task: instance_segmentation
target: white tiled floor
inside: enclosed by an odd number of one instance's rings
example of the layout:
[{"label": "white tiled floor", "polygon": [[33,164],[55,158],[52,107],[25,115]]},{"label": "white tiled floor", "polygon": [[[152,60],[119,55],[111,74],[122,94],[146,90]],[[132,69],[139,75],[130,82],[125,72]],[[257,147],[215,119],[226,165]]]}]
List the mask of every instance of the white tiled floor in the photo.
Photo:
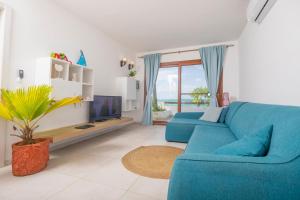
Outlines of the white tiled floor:
[{"label": "white tiled floor", "polygon": [[158,179],[153,179],[137,175],[125,169],[121,162],[121,157],[128,152],[140,146],[153,145],[169,145],[184,148],[186,144],[174,143],[169,143],[164,140],[164,126],[153,126],[147,127],[135,124],[129,127],[116,131],[79,143],[51,153],[51,159],[46,170],[34,175],[23,177],[16,177],[12,176],[10,166],[0,169],[0,200],[41,200],[45,199],[54,200],[161,200],[166,199],[168,184],[168,180]]}]

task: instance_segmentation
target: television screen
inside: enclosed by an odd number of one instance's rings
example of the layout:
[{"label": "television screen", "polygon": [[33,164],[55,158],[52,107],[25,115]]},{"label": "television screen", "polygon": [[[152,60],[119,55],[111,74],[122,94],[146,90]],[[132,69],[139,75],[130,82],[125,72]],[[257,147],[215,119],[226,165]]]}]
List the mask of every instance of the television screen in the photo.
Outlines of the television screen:
[{"label": "television screen", "polygon": [[90,102],[90,109],[89,107],[90,113],[89,117],[90,122],[100,121],[115,118],[121,118],[122,106],[122,97],[120,96],[100,96],[96,95],[95,97],[94,95],[94,101],[92,102]]}]

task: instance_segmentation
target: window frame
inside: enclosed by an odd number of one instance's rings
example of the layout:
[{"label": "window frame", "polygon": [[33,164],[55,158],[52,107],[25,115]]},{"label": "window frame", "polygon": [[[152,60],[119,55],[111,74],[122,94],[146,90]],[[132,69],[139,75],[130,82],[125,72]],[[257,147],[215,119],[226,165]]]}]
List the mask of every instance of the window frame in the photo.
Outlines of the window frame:
[{"label": "window frame", "polygon": [[[160,68],[166,68],[177,67],[178,69],[178,92],[177,96],[178,100],[178,109],[177,107],[178,112],[181,112],[181,108],[182,84],[182,67],[185,66],[196,65],[200,65],[202,64],[202,60],[200,59],[196,59],[194,60],[174,61],[170,62],[166,62],[160,63]],[[221,72],[220,78],[217,95],[218,104],[221,105],[222,100],[223,88],[223,72]],[[156,125],[163,125],[168,124],[166,123],[168,122],[164,121],[153,120],[153,124]],[[144,89],[144,103],[145,105],[145,100],[147,93],[146,88],[145,86]],[[146,74],[144,74],[144,85],[146,86]]]}]

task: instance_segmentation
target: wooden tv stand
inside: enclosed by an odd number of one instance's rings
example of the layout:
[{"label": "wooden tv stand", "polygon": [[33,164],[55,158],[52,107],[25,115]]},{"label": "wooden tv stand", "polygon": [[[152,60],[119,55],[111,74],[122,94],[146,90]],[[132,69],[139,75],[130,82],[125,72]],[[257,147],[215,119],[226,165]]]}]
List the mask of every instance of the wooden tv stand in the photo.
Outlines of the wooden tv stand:
[{"label": "wooden tv stand", "polygon": [[53,142],[50,147],[52,151],[84,140],[86,140],[96,136],[101,135],[108,132],[119,129],[126,126],[134,123],[134,119],[127,117],[123,117],[120,119],[113,119],[101,122],[90,123],[95,126],[85,129],[77,129],[75,128],[82,125],[89,124],[87,123],[79,124],[71,126],[50,130],[35,133],[35,137],[44,138],[42,137],[52,138]]}]

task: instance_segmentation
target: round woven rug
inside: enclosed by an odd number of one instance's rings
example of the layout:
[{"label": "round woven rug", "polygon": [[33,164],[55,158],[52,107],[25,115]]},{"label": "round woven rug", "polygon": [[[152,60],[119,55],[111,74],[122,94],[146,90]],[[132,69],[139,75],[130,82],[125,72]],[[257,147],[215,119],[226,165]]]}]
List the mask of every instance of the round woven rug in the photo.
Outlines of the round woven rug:
[{"label": "round woven rug", "polygon": [[169,146],[142,146],[128,153],[122,158],[122,162],[125,167],[130,171],[137,174],[148,177],[152,178],[169,179],[173,164],[177,156],[183,152],[183,149],[178,148]]}]

